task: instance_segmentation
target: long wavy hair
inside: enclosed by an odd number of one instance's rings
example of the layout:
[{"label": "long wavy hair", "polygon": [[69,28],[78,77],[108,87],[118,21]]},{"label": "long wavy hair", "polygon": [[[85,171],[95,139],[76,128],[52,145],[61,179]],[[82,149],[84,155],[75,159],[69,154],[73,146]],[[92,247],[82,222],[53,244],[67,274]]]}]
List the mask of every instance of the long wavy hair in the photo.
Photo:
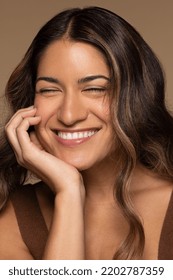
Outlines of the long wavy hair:
[{"label": "long wavy hair", "polygon": [[[129,231],[126,237],[119,246],[112,259],[140,259],[143,253],[145,241],[145,236],[142,223],[134,208],[130,194],[130,181],[137,162],[168,180],[173,180],[173,119],[165,107],[164,94],[164,79],[162,70],[159,61],[151,49],[136,30],[132,26],[119,16],[108,10],[97,7],[88,7],[83,9],[77,8],[66,10],[56,15],[42,27],[34,39],[24,57],[12,74],[8,82],[6,89],[6,96],[10,105],[13,113],[20,109],[34,104],[35,86],[36,77],[39,61],[45,50],[51,43],[62,38],[79,42],[85,42],[95,46],[98,50],[102,52],[109,66],[112,80],[112,89],[110,99],[110,106],[115,137],[118,141],[121,162],[114,190],[114,197],[129,225]],[[0,177],[2,182],[2,186],[0,191],[1,197],[1,208],[5,204],[9,194],[12,189],[22,186],[26,180],[27,174],[27,170],[18,164],[13,151],[8,142],[4,134],[1,138],[0,155]]]}]

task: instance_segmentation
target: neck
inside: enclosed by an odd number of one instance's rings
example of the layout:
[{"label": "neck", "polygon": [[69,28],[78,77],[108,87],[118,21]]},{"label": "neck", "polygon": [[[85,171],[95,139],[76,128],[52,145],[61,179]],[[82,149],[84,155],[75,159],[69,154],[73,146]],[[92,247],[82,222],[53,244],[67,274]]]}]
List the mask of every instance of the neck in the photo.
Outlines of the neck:
[{"label": "neck", "polygon": [[113,189],[114,187],[117,174],[117,170],[115,162],[112,158],[108,158],[103,161],[89,169],[81,172],[83,177],[86,193],[87,198],[91,200],[113,200]]}]

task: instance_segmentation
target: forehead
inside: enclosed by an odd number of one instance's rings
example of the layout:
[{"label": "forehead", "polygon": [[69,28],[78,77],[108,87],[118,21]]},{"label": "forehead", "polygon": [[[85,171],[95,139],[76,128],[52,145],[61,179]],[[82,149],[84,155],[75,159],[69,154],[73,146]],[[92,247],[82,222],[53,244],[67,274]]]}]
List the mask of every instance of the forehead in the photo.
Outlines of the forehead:
[{"label": "forehead", "polygon": [[62,39],[54,42],[48,46],[42,55],[39,62],[38,69],[38,73],[45,71],[50,71],[52,68],[52,71],[65,70],[70,69],[74,71],[83,72],[87,71],[88,72],[90,68],[92,71],[100,71],[105,73],[103,74],[109,74],[109,69],[106,60],[105,56],[97,48],[90,44],[81,42],[76,42]]}]

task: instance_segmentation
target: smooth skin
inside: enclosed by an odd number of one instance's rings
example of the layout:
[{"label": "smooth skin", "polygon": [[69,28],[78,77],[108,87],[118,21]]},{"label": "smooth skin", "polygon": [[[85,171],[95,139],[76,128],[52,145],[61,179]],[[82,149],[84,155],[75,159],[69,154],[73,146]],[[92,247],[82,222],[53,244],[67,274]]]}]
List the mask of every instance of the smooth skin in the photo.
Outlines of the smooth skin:
[{"label": "smooth skin", "polygon": [[[109,69],[103,56],[98,50],[89,44],[61,40],[53,43],[47,48],[41,59],[38,67],[34,107],[22,109],[15,114],[6,126],[6,133],[15,153],[18,162],[37,175],[47,185],[37,191],[38,199],[47,225],[49,229],[49,235],[44,254],[42,259],[111,259],[115,251],[128,231],[128,226],[113,198],[113,188],[116,177],[116,147],[113,143],[113,137],[109,107],[110,82]],[[136,210],[143,220],[146,239],[146,244],[143,259],[157,259],[158,245],[163,222],[172,191],[172,185],[146,170],[143,166],[138,165],[131,182],[131,192]],[[33,259],[21,238],[11,202],[9,201],[5,210],[0,216],[0,226],[2,230],[0,234],[0,259]],[[34,126],[36,130],[29,135],[27,131],[30,126]],[[50,198],[52,191],[55,196],[54,205]]]}]

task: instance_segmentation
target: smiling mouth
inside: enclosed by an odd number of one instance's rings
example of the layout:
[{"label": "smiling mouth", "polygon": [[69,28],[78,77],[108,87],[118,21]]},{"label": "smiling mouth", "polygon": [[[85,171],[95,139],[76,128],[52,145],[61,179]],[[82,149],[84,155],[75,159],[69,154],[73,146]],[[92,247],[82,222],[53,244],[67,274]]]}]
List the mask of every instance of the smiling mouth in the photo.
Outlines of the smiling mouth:
[{"label": "smiling mouth", "polygon": [[65,140],[78,140],[82,139],[89,138],[98,132],[98,129],[93,129],[95,130],[79,131],[71,132],[57,131],[59,130],[54,131],[55,133],[60,139]]}]

